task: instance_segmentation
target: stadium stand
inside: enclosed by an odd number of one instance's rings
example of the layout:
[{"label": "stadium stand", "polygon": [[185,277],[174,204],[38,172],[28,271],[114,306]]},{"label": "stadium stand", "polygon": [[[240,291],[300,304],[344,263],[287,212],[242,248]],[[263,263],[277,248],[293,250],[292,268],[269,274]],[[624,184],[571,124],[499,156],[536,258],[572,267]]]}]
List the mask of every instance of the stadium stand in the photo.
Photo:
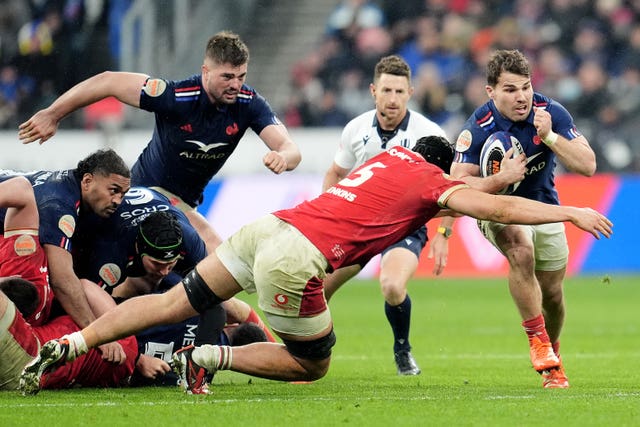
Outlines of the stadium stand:
[{"label": "stadium stand", "polygon": [[[640,172],[640,141],[635,137],[640,129],[640,25],[640,2],[628,0],[549,0],[545,2],[493,0],[403,0],[350,0],[281,2],[273,0],[161,0],[44,0],[38,1],[0,0],[0,129],[14,130],[21,121],[72,85],[90,75],[108,69],[124,69],[178,77],[197,70],[203,52],[191,48],[192,41],[226,28],[239,32],[251,48],[253,62],[248,82],[268,98],[289,127],[338,127],[370,107],[368,88],[372,66],[384,54],[399,53],[412,65],[416,92],[411,105],[442,125],[452,137],[456,134],[465,116],[485,99],[483,67],[491,48],[520,48],[533,63],[533,87],[565,104],[597,152],[600,172]],[[143,126],[145,115],[126,114],[124,126],[134,128]],[[87,117],[81,114],[63,121],[63,127],[83,128]]]}]

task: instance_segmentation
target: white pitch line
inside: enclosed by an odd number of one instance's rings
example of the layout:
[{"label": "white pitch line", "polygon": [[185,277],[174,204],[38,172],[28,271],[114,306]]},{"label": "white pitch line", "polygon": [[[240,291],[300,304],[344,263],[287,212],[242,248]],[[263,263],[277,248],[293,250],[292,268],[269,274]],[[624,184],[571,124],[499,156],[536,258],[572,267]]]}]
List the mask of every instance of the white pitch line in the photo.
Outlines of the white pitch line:
[{"label": "white pitch line", "polygon": [[[0,409],[10,409],[40,407],[47,408],[84,407],[86,408],[97,407],[138,406],[171,406],[187,404],[194,405],[220,403],[251,403],[290,402],[292,398],[276,398],[244,399],[219,399],[211,398],[199,399],[195,398],[191,401],[186,400],[169,402],[165,401],[129,402],[116,402],[108,401],[92,403],[34,403],[0,404]],[[416,401],[437,400],[431,396],[404,397],[390,397],[386,396],[361,398],[362,397],[341,397],[329,396],[327,397],[302,397],[293,399],[296,401],[381,401]],[[25,397],[25,399],[31,399],[31,397]]]},{"label": "white pitch line", "polygon": [[[257,403],[290,402],[292,398],[276,398],[244,399],[219,399],[211,398],[166,402],[168,401],[122,402],[115,402],[111,401],[91,403],[37,403],[34,398],[33,403],[5,404],[0,404],[0,409],[40,408],[73,408],[82,407],[86,408],[97,407],[150,406],[208,405],[219,403]],[[453,398],[447,397],[439,399],[427,395],[412,397],[403,396],[394,398],[389,396],[377,397],[337,397],[333,396],[323,397],[305,397],[295,398],[296,401],[352,401],[435,401],[448,401]],[[523,400],[534,399],[538,397],[533,395],[497,395],[484,397],[483,400]],[[561,399],[579,399],[603,397],[592,393],[563,395]],[[613,398],[640,398],[640,392],[629,393],[623,392],[618,392],[606,395]]]}]

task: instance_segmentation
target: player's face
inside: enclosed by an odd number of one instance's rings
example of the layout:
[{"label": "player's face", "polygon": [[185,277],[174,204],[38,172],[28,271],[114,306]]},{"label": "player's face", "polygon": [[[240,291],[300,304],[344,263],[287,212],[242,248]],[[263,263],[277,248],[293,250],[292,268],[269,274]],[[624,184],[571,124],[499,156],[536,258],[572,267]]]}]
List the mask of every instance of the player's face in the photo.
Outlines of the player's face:
[{"label": "player's face", "polygon": [[202,66],[202,78],[203,86],[211,102],[218,104],[231,104],[235,103],[240,90],[246,79],[248,64],[244,64],[236,67],[230,64],[218,64],[207,58]]},{"label": "player's face", "polygon": [[410,85],[407,77],[388,74],[381,74],[377,82],[370,85],[370,92],[374,98],[378,118],[382,125],[395,128],[402,120],[406,114],[407,108],[407,104],[413,92],[413,88]]},{"label": "player's face", "polygon": [[495,87],[490,86],[486,86],[487,94],[494,102],[499,112],[505,117],[514,122],[524,121],[527,118],[532,108],[533,90],[530,78],[525,76],[514,74],[507,72],[502,72]]},{"label": "player's face", "polygon": [[169,262],[165,261],[158,260],[149,256],[143,255],[142,260],[143,267],[146,272],[146,278],[147,278],[154,283],[158,283],[168,275],[174,268],[178,261],[177,259]]},{"label": "player's face", "polygon": [[87,173],[83,178],[81,184],[83,205],[101,217],[108,217],[113,214],[119,205],[121,204],[126,193],[130,187],[130,178],[126,178],[120,175],[112,174],[106,176],[99,174],[93,174]]}]

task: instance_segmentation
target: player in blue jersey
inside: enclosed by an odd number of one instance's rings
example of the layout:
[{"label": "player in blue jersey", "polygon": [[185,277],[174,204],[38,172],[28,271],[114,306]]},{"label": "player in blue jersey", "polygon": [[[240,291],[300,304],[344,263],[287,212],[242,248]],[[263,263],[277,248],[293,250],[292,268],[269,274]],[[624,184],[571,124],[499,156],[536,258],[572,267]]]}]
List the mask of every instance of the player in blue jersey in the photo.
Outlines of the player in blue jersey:
[{"label": "player in blue jersey", "polygon": [[[0,171],[0,181],[16,175],[24,175],[32,184],[36,199],[40,218],[39,231],[39,239],[47,258],[50,284],[56,299],[65,311],[82,328],[96,319],[79,279],[74,272],[71,252],[71,240],[75,233],[77,225],[91,214],[106,218],[116,210],[130,186],[130,170],[122,158],[111,149],[95,151],[78,163],[75,169],[56,171],[41,171],[26,173],[11,171]],[[115,342],[100,347],[107,359],[116,360],[123,355],[121,347]],[[0,219],[4,222],[4,212],[0,212]]]},{"label": "player in blue jersey", "polygon": [[192,269],[197,263],[207,255],[204,243],[183,213],[171,204],[167,197],[154,190],[143,187],[132,187],[126,194],[122,203],[112,216],[106,219],[93,217],[91,221],[84,221],[79,227],[73,239],[73,251],[74,267],[79,277],[87,279],[97,284],[115,297],[124,298],[156,291],[161,281],[172,271],[182,276]]},{"label": "player in blue jersey", "polygon": [[[150,328],[136,335],[140,357],[136,365],[136,369],[128,384],[132,386],[157,385],[169,385],[174,386],[178,384],[179,377],[170,369],[171,358],[174,352],[183,347],[193,346],[196,342],[196,335],[198,331],[198,316],[182,321],[182,322]],[[253,322],[227,324],[218,332],[218,336],[214,343],[218,345],[233,346],[240,346],[256,342],[264,342],[269,341],[264,330]]]},{"label": "player in blue jersey", "polygon": [[[73,239],[73,253],[75,270],[78,276],[100,286],[115,298],[120,301],[136,296],[165,291],[177,283],[207,255],[204,243],[183,213],[171,204],[167,197],[154,190],[143,187],[132,187],[115,213],[106,219],[93,218],[93,222],[84,220]],[[193,336],[195,345],[217,344],[219,336],[226,323],[247,322],[262,328],[271,341],[275,340],[255,311],[246,303],[236,298],[231,298],[223,304],[204,311],[196,322],[198,333]],[[162,368],[165,372],[169,369],[168,365],[155,362],[156,369]]]},{"label": "player in blue jersey", "polygon": [[[82,222],[73,240],[74,247],[73,256],[75,270],[79,276],[99,285],[115,298],[124,299],[139,295],[165,290],[174,285],[201,260],[206,257],[207,253],[204,243],[182,211],[173,206],[167,197],[152,189],[141,187],[132,187],[115,213],[107,219],[95,218]],[[270,341],[275,340],[257,314],[248,304],[234,298],[223,305],[231,322],[252,322],[263,328]]]},{"label": "player in blue jersey", "polygon": [[[521,168],[520,185],[513,194],[551,204],[560,204],[554,183],[554,175],[557,160],[569,171],[591,177],[596,171],[595,155],[586,138],[576,129],[571,116],[561,104],[532,90],[530,65],[522,53],[516,50],[501,50],[494,53],[487,65],[487,91],[490,101],[478,108],[466,122],[456,142],[456,156],[451,169],[452,175],[488,192],[498,192],[505,186],[492,177],[480,178],[479,155],[484,142],[488,136],[497,131],[509,131],[521,142],[526,155],[526,169],[523,162],[524,156],[505,160],[502,165],[516,172]],[[531,359],[534,369],[542,374],[544,388],[567,388],[569,384],[559,353],[560,335],[565,316],[563,285],[569,252],[563,223],[555,223],[531,226],[507,225],[489,221],[480,221],[479,226],[484,235],[509,261],[509,289],[523,321],[523,326],[529,339]]]},{"label": "player in blue jersey", "polygon": [[107,97],[114,96],[123,103],[155,113],[155,128],[150,142],[141,154],[132,169],[132,184],[157,188],[185,213],[205,242],[210,253],[222,240],[202,215],[195,208],[201,203],[206,185],[228,159],[247,130],[252,129],[264,142],[270,150],[262,157],[265,167],[277,174],[294,169],[302,159],[299,150],[265,99],[245,83],[248,68],[249,50],[235,33],[221,32],[209,38],[200,74],[178,81],[170,81],[130,72],[104,72],[81,82],[60,97],[49,107],[40,111],[20,126],[19,137],[24,144],[39,140],[42,144],[56,133],[59,121],[75,110]]}]

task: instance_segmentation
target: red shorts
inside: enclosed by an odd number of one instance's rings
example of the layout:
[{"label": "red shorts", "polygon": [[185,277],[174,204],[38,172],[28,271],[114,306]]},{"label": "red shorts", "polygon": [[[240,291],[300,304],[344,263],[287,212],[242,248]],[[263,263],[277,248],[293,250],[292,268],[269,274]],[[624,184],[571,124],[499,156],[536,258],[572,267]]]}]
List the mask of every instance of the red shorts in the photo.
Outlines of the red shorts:
[{"label": "red shorts", "polygon": [[37,232],[33,233],[27,230],[5,232],[4,236],[0,235],[0,277],[18,276],[33,283],[36,287],[39,297],[39,303],[33,314],[26,320],[33,326],[41,325],[48,319],[53,299],[53,293],[49,284],[47,259],[43,249],[38,240]]},{"label": "red shorts", "polygon": [[[43,376],[42,388],[49,389],[68,388],[73,386],[94,387],[115,387],[120,385],[133,373],[138,352],[137,340],[132,336],[118,341],[126,353],[126,361],[121,366],[103,360],[101,351],[97,349],[90,349],[88,353],[79,357],[75,361],[67,363],[50,373]],[[34,332],[42,343],[79,330],[78,326],[74,323],[70,316],[65,316],[55,318],[45,325],[33,328]]]},{"label": "red shorts", "polygon": [[[50,340],[78,331],[78,327],[69,316],[65,315],[53,319],[45,325],[35,327],[31,327],[14,307],[13,303],[9,303],[10,307],[0,320],[0,324],[6,324],[6,332],[0,331],[0,341],[3,345],[0,349],[0,354],[3,358],[3,369],[0,375],[0,389],[9,389],[17,387],[17,379],[24,366],[38,353],[40,345]],[[52,372],[43,376],[42,387],[48,389],[72,387],[76,385],[87,387],[114,387],[119,385],[133,373],[138,351],[136,338],[132,336],[118,341],[124,349],[127,359],[121,366],[103,360],[101,352],[97,349],[92,349],[85,355],[78,357],[75,361],[67,363],[59,367]]]}]

